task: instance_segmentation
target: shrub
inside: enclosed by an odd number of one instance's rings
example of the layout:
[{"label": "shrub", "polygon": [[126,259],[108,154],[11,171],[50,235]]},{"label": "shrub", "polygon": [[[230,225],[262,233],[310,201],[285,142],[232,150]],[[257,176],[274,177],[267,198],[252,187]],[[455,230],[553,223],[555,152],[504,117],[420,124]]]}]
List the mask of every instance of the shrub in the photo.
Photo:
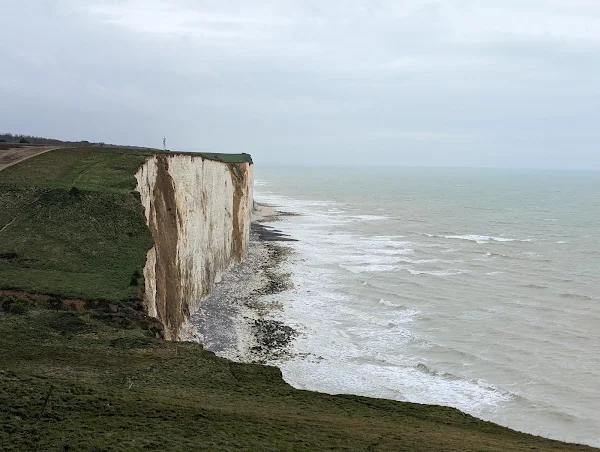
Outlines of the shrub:
[{"label": "shrub", "polygon": [[140,336],[130,336],[128,337],[123,337],[111,340],[110,343],[111,346],[117,348],[125,349],[146,348],[150,347],[154,344],[154,340],[152,338]]},{"label": "shrub", "polygon": [[138,286],[139,284],[138,279],[141,278],[142,275],[140,274],[139,270],[136,269],[133,273],[131,278],[130,281],[130,286]]},{"label": "shrub", "polygon": [[30,301],[18,298],[11,296],[2,296],[0,299],[0,303],[3,311],[10,314],[21,315],[25,314],[32,303]]},{"label": "shrub", "polygon": [[77,187],[73,186],[69,191],[69,195],[72,196],[77,197],[81,195],[82,194],[80,190]]}]

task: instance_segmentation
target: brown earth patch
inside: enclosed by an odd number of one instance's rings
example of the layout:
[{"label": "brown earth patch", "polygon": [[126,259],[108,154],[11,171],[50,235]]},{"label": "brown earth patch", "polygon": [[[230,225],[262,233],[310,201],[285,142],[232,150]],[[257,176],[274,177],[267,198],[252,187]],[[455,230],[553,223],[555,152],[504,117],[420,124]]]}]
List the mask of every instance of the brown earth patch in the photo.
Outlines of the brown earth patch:
[{"label": "brown earth patch", "polygon": [[11,298],[25,300],[38,303],[47,303],[57,310],[72,311],[80,313],[88,311],[104,316],[109,323],[117,323],[122,325],[129,324],[134,324],[155,332],[156,336],[162,338],[164,337],[164,328],[161,322],[157,319],[148,316],[143,308],[141,302],[136,305],[128,306],[122,306],[116,305],[104,300],[89,300],[78,298],[67,298],[54,295],[31,292],[19,290],[0,290],[0,305]]},{"label": "brown earth patch", "polygon": [[179,328],[188,314],[188,307],[184,305],[184,301],[181,295],[181,274],[177,258],[177,253],[179,213],[176,207],[174,182],[168,171],[168,155],[156,154],[157,164],[157,177],[153,192],[154,206],[150,213],[149,225],[154,240],[156,252],[156,306],[158,318],[162,319],[165,330],[165,339],[176,339]]},{"label": "brown earth patch", "polygon": [[5,145],[0,147],[0,171],[1,171],[11,166],[21,162],[27,159],[59,148],[55,146],[50,147],[46,146],[26,146],[15,144],[17,145],[11,144],[7,145],[3,143]]},{"label": "brown earth patch", "polygon": [[247,164],[243,163],[228,163],[228,168],[231,174],[232,181],[234,186],[233,201],[233,219],[232,242],[234,246],[234,254],[238,263],[242,261],[244,251],[243,246],[243,232],[240,225],[239,211],[241,202],[245,195],[247,195],[245,189],[247,186],[248,171]]}]

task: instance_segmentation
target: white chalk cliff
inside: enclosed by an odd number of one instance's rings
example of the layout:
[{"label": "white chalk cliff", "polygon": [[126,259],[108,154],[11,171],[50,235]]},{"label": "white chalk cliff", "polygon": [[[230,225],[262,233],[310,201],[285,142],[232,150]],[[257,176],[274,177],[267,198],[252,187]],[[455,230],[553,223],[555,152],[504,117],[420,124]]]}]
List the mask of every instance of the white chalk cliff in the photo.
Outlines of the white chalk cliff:
[{"label": "white chalk cliff", "polygon": [[251,162],[228,163],[209,159],[201,155],[179,154],[154,154],[136,172],[137,190],[140,194],[148,226],[152,234],[154,245],[148,252],[144,270],[145,298],[148,314],[163,322],[165,339],[179,340],[180,329],[191,313],[196,311],[201,301],[233,263],[242,261],[248,247],[252,207],[253,166]]}]

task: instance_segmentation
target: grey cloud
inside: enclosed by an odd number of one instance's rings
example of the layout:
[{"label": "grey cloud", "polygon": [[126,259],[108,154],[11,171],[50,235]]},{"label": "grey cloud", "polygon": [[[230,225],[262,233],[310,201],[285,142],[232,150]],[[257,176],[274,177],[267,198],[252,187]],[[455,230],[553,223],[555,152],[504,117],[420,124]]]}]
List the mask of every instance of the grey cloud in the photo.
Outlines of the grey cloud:
[{"label": "grey cloud", "polygon": [[[0,56],[5,64],[0,75],[0,126],[7,131],[155,146],[165,134],[172,149],[251,152],[258,163],[305,163],[310,160],[326,163],[376,163],[437,166],[572,167],[600,169],[596,124],[599,117],[600,31],[591,25],[600,18],[600,5],[591,1],[484,2],[466,1],[358,1],[202,2],[139,0],[121,2],[61,0],[57,2],[9,2],[5,8],[9,19],[0,31]],[[27,34],[18,18],[28,17]]]}]

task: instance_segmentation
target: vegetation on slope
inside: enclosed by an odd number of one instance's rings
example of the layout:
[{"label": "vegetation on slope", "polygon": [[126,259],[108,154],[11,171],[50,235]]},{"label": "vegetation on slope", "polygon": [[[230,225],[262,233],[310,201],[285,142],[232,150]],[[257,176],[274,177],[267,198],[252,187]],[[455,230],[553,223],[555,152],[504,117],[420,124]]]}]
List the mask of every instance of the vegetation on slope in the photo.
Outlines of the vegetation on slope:
[{"label": "vegetation on slope", "polygon": [[116,302],[138,297],[142,280],[138,279],[145,263],[145,254],[152,245],[150,234],[146,226],[142,207],[134,190],[136,183],[134,175],[147,156],[145,152],[127,149],[70,148],[52,151],[8,168],[0,173],[0,289],[16,289],[72,297],[110,300]]},{"label": "vegetation on slope", "polygon": [[[116,147],[120,149],[137,150],[148,152],[163,152],[162,150],[156,149],[145,148],[134,146],[119,146],[111,144],[99,143],[93,143],[86,140],[78,141],[69,141],[28,135],[5,133],[0,134],[0,150],[21,146],[25,146],[30,144],[35,145],[61,145],[80,148],[85,147]],[[200,154],[209,159],[213,160],[222,161],[228,163],[243,162],[252,163],[251,156],[245,153],[233,154],[205,152],[188,153],[194,155]]]},{"label": "vegetation on slope", "polygon": [[206,158],[227,163],[238,163],[242,162],[249,163],[253,163],[250,154],[242,153],[236,154],[216,153],[204,152],[198,153]]},{"label": "vegetation on slope", "polygon": [[0,136],[0,143],[18,143],[40,145],[66,145],[82,147],[85,146],[104,145],[104,143],[95,144],[85,140],[79,141],[69,141],[21,134],[1,133]]},{"label": "vegetation on slope", "polygon": [[[16,289],[62,296],[110,300],[115,302],[138,298],[143,282],[141,276],[147,250],[153,246],[136,189],[135,173],[151,151],[129,148],[59,148],[0,171],[0,289]],[[227,156],[226,161],[245,161],[246,153]],[[221,159],[221,154],[203,154],[204,158]]]},{"label": "vegetation on slope", "polygon": [[27,292],[0,290],[0,451],[39,450],[116,451],[139,450],[258,450],[457,451],[592,450],[584,446],[570,445],[520,433],[468,416],[454,409],[349,396],[333,396],[294,389],[283,381],[279,371],[273,367],[234,363],[217,357],[197,344],[166,342],[157,338],[157,325],[145,316],[138,302],[141,267],[151,240],[134,189],[134,172],[148,154],[138,150],[85,148],[51,151],[0,172],[0,288],[17,288]]},{"label": "vegetation on slope", "polygon": [[196,344],[168,342],[153,338],[153,333],[126,310],[115,312],[101,306],[81,313],[63,310],[57,302],[3,297],[0,302],[5,308],[0,314],[0,449],[7,451],[38,450],[116,451],[139,450],[224,450],[281,451],[285,450],[428,451],[453,450],[457,451],[592,450],[588,447],[570,445],[519,433],[472,417],[450,408],[404,403],[353,396],[334,396],[293,389],[282,380],[278,369],[266,366],[234,363],[217,357]]}]

